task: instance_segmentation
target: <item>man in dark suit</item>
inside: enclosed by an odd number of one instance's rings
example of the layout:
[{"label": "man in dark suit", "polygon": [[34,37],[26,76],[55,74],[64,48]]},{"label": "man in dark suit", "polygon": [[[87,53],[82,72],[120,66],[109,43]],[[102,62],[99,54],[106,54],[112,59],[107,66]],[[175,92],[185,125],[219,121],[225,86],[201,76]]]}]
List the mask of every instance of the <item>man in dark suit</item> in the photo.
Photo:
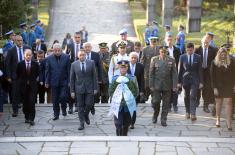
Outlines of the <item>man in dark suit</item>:
[{"label": "man in dark suit", "polygon": [[[96,52],[92,51],[92,48],[91,43],[87,42],[88,43],[84,43],[84,49],[86,53],[86,59],[91,60],[93,60],[95,64],[96,70],[98,77],[98,83],[101,84],[102,82],[102,64],[99,54]],[[94,103],[98,103],[99,101],[99,95],[97,94],[96,93]],[[91,107],[91,112],[94,116],[95,113],[95,110],[94,105],[92,109]]]},{"label": "man in dark suit", "polygon": [[81,33],[79,32],[75,32],[74,37],[74,42],[73,42],[70,44],[68,44],[66,52],[66,54],[69,54],[70,55],[70,59],[71,63],[77,60],[77,52],[84,47],[83,46],[83,45],[81,41]]},{"label": "man in dark suit", "polygon": [[137,62],[141,62],[141,58],[143,54],[141,43],[138,41],[134,43],[134,53],[135,51],[138,55],[138,59]]},{"label": "man in dark suit", "polygon": [[[165,37],[165,41],[168,48],[167,49],[168,51],[168,55],[173,58],[175,59],[176,67],[177,68],[178,68],[179,58],[181,54],[180,49],[173,45],[173,38],[171,33],[166,33]],[[178,92],[176,91],[172,91],[171,96],[171,101],[170,101],[171,103],[169,108],[169,112],[171,112],[171,108],[173,104],[174,113],[175,112],[179,111],[178,110],[177,103],[178,105]]]},{"label": "man in dark suit", "polygon": [[81,39],[82,37],[81,42],[84,43],[88,41],[88,31],[87,31],[85,26],[82,26],[82,28],[79,32],[81,33]]},{"label": "man in dark suit", "polygon": [[96,71],[95,65],[94,61],[92,61],[88,59],[86,59],[86,55],[85,51],[82,49],[78,52],[78,56],[79,60],[74,62],[71,66],[70,77],[70,87],[71,97],[74,98],[76,97],[77,102],[78,106],[78,112],[80,123],[78,130],[83,130],[84,128],[84,122],[89,125],[90,123],[89,116],[89,112],[93,105],[94,101],[94,96],[97,92],[98,87]]},{"label": "man in dark suit", "polygon": [[35,60],[36,58],[37,53],[35,52],[42,50],[46,53],[47,52],[47,48],[46,44],[42,43],[40,39],[36,39],[36,41],[37,42],[33,43],[32,47],[32,51],[34,55]]},{"label": "man in dark suit", "polygon": [[70,61],[69,56],[63,53],[62,52],[61,44],[57,43],[53,45],[53,51],[54,53],[48,57],[47,57],[45,74],[46,74],[45,82],[45,86],[46,88],[51,87],[52,97],[53,108],[54,112],[54,116],[53,120],[55,120],[59,119],[60,109],[59,103],[61,103],[62,115],[65,116],[67,115],[66,108],[67,107],[66,103],[68,95],[68,90],[70,66]]},{"label": "man in dark suit", "polygon": [[[216,55],[217,52],[215,48],[211,46],[209,46],[209,41],[205,36],[202,40],[202,45],[198,47],[195,51],[195,53],[201,56],[202,68],[202,72],[204,84],[202,91],[199,90],[197,96],[197,103],[199,106],[200,102],[201,94],[204,101],[203,108],[204,112],[208,113],[211,111],[208,109],[208,105],[211,104],[215,104],[215,99],[213,89],[211,85],[210,69],[211,63],[214,59]],[[214,115],[215,113],[215,109],[213,111]]]},{"label": "man in dark suit", "polygon": [[45,101],[45,75],[46,59],[44,57],[45,53],[44,55],[45,52],[43,50],[39,50],[37,53],[37,61],[39,65],[39,77],[37,81],[38,81],[38,90],[37,94],[39,95],[39,103],[43,104]]},{"label": "man in dark suit", "polygon": [[23,106],[23,112],[25,116],[25,123],[29,123],[30,125],[34,125],[35,113],[35,100],[37,92],[37,78],[39,74],[39,66],[37,62],[32,61],[32,52],[30,49],[26,49],[24,53],[24,58],[26,59],[18,63],[16,72],[17,74],[17,78],[19,83],[20,91],[20,95],[22,96]]},{"label": "man in dark suit", "polygon": [[[144,94],[144,73],[143,75],[144,71],[144,67],[143,64],[142,64],[136,61],[138,61],[138,53],[134,52],[131,52],[129,56],[130,59],[130,63],[129,64],[127,73],[133,76],[136,76],[137,81],[139,90],[139,93],[136,99],[136,102],[137,104],[140,103],[140,99],[143,98]],[[133,129],[134,129],[134,125],[136,120],[136,110],[133,114],[133,115],[130,128]],[[146,101],[142,101],[143,104]]]},{"label": "man in dark suit", "polygon": [[18,85],[16,71],[18,61],[19,62],[23,60],[24,60],[24,53],[25,49],[29,49],[31,48],[23,44],[23,40],[21,36],[17,34],[16,39],[16,46],[15,46],[8,50],[8,52],[6,58],[6,76],[9,83],[10,81],[11,86],[11,90],[10,90],[12,98],[12,104],[13,112],[12,117],[17,117],[18,113],[18,105],[20,100],[19,97],[20,97],[18,93],[19,89]]},{"label": "man in dark suit", "polygon": [[183,87],[185,91],[185,95],[184,99],[186,110],[186,118],[189,119],[191,113],[191,120],[194,121],[197,119],[196,116],[196,97],[198,89],[202,89],[203,85],[202,70],[201,58],[200,55],[194,53],[194,44],[192,43],[188,43],[187,46],[187,50],[186,48],[187,53],[180,56],[179,65],[178,88],[179,87],[180,89],[183,85]]}]

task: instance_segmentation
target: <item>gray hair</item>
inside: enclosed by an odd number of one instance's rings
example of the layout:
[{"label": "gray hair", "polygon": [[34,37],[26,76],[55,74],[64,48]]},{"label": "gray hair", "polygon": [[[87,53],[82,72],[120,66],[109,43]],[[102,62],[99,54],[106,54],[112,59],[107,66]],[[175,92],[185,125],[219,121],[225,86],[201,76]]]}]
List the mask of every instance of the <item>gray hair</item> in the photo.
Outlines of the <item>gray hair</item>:
[{"label": "gray hair", "polygon": [[139,56],[137,52],[131,52],[129,55],[129,57],[136,56],[138,59],[138,55]]},{"label": "gray hair", "polygon": [[55,43],[53,46],[53,49],[57,48],[62,49],[60,44],[59,43]]},{"label": "gray hair", "polygon": [[89,46],[87,45],[92,46],[90,42],[87,42],[83,43],[83,46]]}]

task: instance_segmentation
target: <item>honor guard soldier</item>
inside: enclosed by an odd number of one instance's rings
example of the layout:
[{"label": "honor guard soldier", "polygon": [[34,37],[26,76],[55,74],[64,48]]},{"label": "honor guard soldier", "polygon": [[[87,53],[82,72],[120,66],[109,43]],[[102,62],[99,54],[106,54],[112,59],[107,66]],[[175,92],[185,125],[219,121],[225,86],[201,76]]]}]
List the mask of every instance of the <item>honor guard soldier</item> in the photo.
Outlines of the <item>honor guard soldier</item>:
[{"label": "honor guard soldier", "polygon": [[143,53],[141,58],[141,62],[144,66],[144,71],[145,87],[145,95],[147,101],[150,94],[149,83],[149,69],[151,58],[155,56],[159,55],[159,53],[157,43],[158,37],[151,37],[149,38],[150,42],[150,45],[145,47],[143,50]]},{"label": "honor guard soldier", "polygon": [[159,114],[161,101],[162,99],[162,101],[161,126],[167,126],[166,120],[167,121],[168,110],[170,105],[171,93],[172,90],[175,91],[177,90],[177,71],[176,66],[175,59],[167,55],[167,48],[164,46],[159,48],[160,55],[158,56],[153,57],[151,60],[149,72],[149,84],[151,91],[152,99],[151,103],[154,110],[154,115],[153,113],[152,121],[154,124],[157,123],[157,119]]},{"label": "honor guard soldier", "polygon": [[127,136],[129,126],[130,126],[134,111],[136,111],[136,103],[135,99],[138,93],[138,84],[136,79],[135,76],[134,76],[127,74],[128,67],[129,61],[125,60],[122,60],[117,63],[119,65],[120,75],[117,75],[112,78],[112,82],[109,90],[111,98],[110,114],[114,114],[114,121],[116,129],[116,135],[119,136]]},{"label": "honor guard soldier", "polygon": [[35,29],[35,24],[31,24],[30,26],[30,30],[28,40],[29,38],[28,43],[31,48],[32,48],[34,42],[36,42],[36,38]]},{"label": "honor guard soldier", "polygon": [[22,23],[19,25],[21,30],[21,35],[23,39],[23,44],[27,45],[28,43],[28,39],[27,26],[26,22]]},{"label": "honor guard soldier", "polygon": [[13,30],[8,31],[10,32],[5,33],[5,36],[8,37],[8,38],[5,44],[4,45],[2,51],[3,49],[3,56],[6,57],[8,50],[9,49],[13,47],[14,45],[15,40],[15,36],[16,36]]},{"label": "honor guard soldier", "polygon": [[116,45],[118,49],[118,54],[113,55],[110,61],[108,73],[109,79],[109,83],[113,82],[112,81],[113,76],[115,75],[119,75],[120,73],[118,66],[117,62],[118,63],[121,60],[129,60],[129,58],[127,54],[126,53],[126,44],[127,46],[126,42],[122,41],[119,41]]},{"label": "honor guard soldier", "polygon": [[101,99],[101,103],[108,103],[108,97],[109,99],[108,90],[108,84],[109,86],[108,77],[108,71],[110,60],[109,51],[108,51],[109,49],[107,45],[107,43],[103,42],[99,44],[100,51],[97,53],[99,53],[102,64],[102,83],[99,84],[100,91],[97,92],[100,92]]},{"label": "honor guard soldier", "polygon": [[126,53],[128,54],[133,51],[134,51],[134,43],[131,41],[127,39],[127,29],[123,28],[125,29],[120,30],[119,33],[120,37],[121,37],[119,41],[114,42],[111,46],[111,52],[110,50],[111,56],[112,56],[118,53],[118,47],[116,46],[118,42],[122,41],[126,42]]}]

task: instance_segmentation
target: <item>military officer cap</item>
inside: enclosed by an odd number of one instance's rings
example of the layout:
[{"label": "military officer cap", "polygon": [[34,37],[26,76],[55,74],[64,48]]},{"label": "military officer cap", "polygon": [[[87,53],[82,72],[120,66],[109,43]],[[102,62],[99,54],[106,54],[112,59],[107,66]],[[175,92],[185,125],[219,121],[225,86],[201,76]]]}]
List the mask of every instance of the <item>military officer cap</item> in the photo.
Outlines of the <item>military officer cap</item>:
[{"label": "military officer cap", "polygon": [[35,24],[31,24],[30,27],[31,28],[35,27]]},{"label": "military officer cap", "polygon": [[153,21],[152,24],[158,25],[158,22],[157,21]]},{"label": "military officer cap", "polygon": [[124,28],[119,31],[119,35],[122,35],[127,34],[127,30],[128,29]]},{"label": "military officer cap", "polygon": [[151,36],[150,38],[149,36],[149,40],[158,40],[158,37]]},{"label": "military officer cap", "polygon": [[127,60],[121,60],[116,63],[120,66],[126,66],[127,67],[129,63],[129,61]]},{"label": "military officer cap", "polygon": [[209,35],[213,37],[214,35],[215,34],[211,32],[207,32],[206,35]]},{"label": "military officer cap", "polygon": [[167,52],[168,50],[168,46],[160,46],[159,49],[159,51],[163,51]]},{"label": "military officer cap", "polygon": [[98,44],[99,46],[99,48],[107,48],[107,43],[106,42],[102,42]]},{"label": "military officer cap", "polygon": [[40,20],[36,20],[35,23],[40,23],[41,21]]},{"label": "military officer cap", "polygon": [[120,41],[119,42],[118,41],[116,45],[119,49],[119,47],[125,48],[127,44],[127,42],[125,41]]},{"label": "military officer cap", "polygon": [[22,23],[18,26],[20,26],[20,28],[26,27],[24,26],[28,26],[27,25],[25,21],[24,23]]},{"label": "military officer cap", "polygon": [[169,25],[165,25],[163,26],[167,29],[170,29],[172,27]]},{"label": "military officer cap", "polygon": [[15,31],[12,30],[8,31],[6,34],[5,32],[5,36],[8,36],[14,33],[14,32]]}]

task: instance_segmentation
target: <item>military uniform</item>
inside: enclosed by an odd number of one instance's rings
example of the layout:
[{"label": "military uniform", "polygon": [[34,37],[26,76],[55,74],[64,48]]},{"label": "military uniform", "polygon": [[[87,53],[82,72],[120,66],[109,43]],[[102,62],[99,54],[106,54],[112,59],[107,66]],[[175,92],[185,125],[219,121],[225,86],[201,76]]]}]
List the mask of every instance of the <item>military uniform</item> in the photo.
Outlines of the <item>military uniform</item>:
[{"label": "military uniform", "polygon": [[[2,51],[3,49],[3,53],[4,59],[6,57],[8,50],[14,46],[14,42],[13,41],[9,39],[9,41],[8,39],[4,45],[3,44],[3,48]],[[10,31],[6,33],[5,32],[5,36],[9,36],[15,33],[14,32],[12,29],[11,31]]]},{"label": "military uniform", "polygon": [[[99,84],[100,91],[97,92],[101,93],[98,95],[101,96],[101,103],[108,103],[109,94],[108,93],[108,88],[109,84],[108,79],[108,71],[110,60],[109,52],[103,52],[99,51],[98,53],[99,53],[102,64],[102,82],[103,83]],[[107,45],[107,43],[101,43],[99,44],[100,48],[108,48]]]},{"label": "military uniform", "polygon": [[148,46],[143,49],[143,53],[141,58],[141,62],[144,66],[144,71],[145,87],[145,95],[147,98],[147,100],[150,94],[149,83],[149,70],[151,58],[155,56],[159,55],[158,47],[157,46],[153,48],[150,46]]},{"label": "military uniform", "polygon": [[31,31],[30,29],[28,40],[29,39],[28,43],[31,48],[32,48],[33,43],[36,42],[36,36],[34,28],[35,28],[35,24],[32,24],[30,27]]},{"label": "military uniform", "polygon": [[177,72],[175,60],[169,56],[166,56],[163,60],[160,56],[156,56],[151,59],[151,60],[149,72],[149,84],[152,89],[153,87],[152,96],[152,106],[154,110],[153,119],[153,123],[157,123],[157,118],[159,114],[161,100],[163,101],[162,108],[161,118],[161,122],[163,126],[166,126],[166,123],[168,111],[170,104],[171,93],[172,89],[177,87]]},{"label": "military uniform", "polygon": [[[119,136],[127,136],[128,130],[129,127],[131,123],[131,119],[133,115],[133,110],[136,110],[136,106],[135,97],[137,96],[138,92],[138,84],[136,79],[135,76],[134,76],[127,74],[124,76],[118,75],[114,76],[112,80],[112,84],[110,86],[109,90],[111,98],[111,108],[112,110],[112,105],[116,100],[117,99],[115,98],[119,98],[120,102],[118,102],[118,106],[119,107],[113,108],[117,110],[117,112],[114,117],[114,121],[116,129],[116,135]],[[118,91],[115,89],[118,89],[120,85],[123,86],[123,84],[127,86],[128,90],[126,88],[124,92],[121,90],[125,89],[122,87],[122,89]],[[122,63],[121,65],[126,65],[126,68],[129,62],[124,60],[118,62],[119,64]],[[118,97],[116,95],[117,92],[118,96]]]},{"label": "military uniform", "polygon": [[27,28],[27,24],[25,23],[21,23],[23,24],[20,24],[21,31],[21,35],[23,40],[23,44],[27,45],[28,43],[28,34],[26,30]]},{"label": "military uniform", "polygon": [[[134,43],[132,41],[128,40],[126,40],[127,45],[126,46],[126,53],[128,54],[134,51]],[[117,41],[113,43],[111,47],[110,55],[112,56],[118,53],[118,47],[117,46],[118,42],[119,42],[121,41]]]}]

